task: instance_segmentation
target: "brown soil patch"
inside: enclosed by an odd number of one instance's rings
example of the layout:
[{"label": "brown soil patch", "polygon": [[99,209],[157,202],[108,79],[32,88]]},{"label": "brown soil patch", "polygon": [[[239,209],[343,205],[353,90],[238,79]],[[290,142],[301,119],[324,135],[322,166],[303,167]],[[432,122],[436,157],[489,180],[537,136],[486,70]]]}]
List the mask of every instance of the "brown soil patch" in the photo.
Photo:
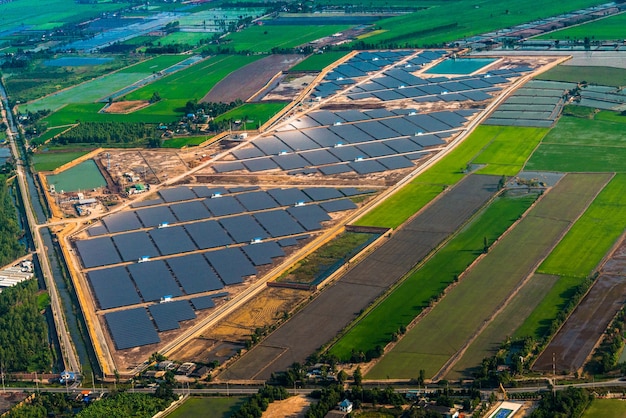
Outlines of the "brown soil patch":
[{"label": "brown soil patch", "polygon": [[262,414],[262,418],[303,418],[307,409],[311,403],[311,400],[304,395],[296,395],[282,401],[276,401],[270,404],[269,405],[267,410]]},{"label": "brown soil patch", "polygon": [[123,101],[115,102],[104,108],[103,113],[116,113],[120,114],[129,113],[140,109],[146,107],[150,104],[149,101],[139,100],[133,101]]}]

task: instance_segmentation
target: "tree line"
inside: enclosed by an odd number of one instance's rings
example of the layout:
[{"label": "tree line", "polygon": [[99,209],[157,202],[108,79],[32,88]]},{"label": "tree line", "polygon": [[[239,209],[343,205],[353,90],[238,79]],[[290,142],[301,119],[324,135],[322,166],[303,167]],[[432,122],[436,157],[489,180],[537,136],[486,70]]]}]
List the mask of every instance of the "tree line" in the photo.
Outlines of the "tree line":
[{"label": "tree line", "polygon": [[20,244],[18,240],[21,236],[22,232],[18,224],[16,210],[12,200],[6,180],[6,175],[0,175],[0,265],[5,265],[9,263],[24,254],[24,247]]},{"label": "tree line", "polygon": [[79,143],[112,144],[146,144],[150,145],[161,136],[155,125],[141,123],[99,122],[84,122],[58,136],[53,142],[63,145]]}]

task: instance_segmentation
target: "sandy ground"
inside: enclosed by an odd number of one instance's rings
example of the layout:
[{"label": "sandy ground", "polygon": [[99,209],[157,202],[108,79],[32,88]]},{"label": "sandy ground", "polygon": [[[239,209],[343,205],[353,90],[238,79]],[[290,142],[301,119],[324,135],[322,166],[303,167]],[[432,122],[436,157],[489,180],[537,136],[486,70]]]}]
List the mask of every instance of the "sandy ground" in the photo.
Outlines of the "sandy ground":
[{"label": "sandy ground", "polygon": [[150,104],[148,101],[140,100],[134,101],[125,101],[115,102],[105,108],[104,111],[106,113],[129,113],[138,110],[147,106]]},{"label": "sandy ground", "polygon": [[306,397],[305,395],[296,395],[282,401],[276,401],[270,404],[267,410],[262,414],[262,418],[302,418],[311,403],[311,399]]}]

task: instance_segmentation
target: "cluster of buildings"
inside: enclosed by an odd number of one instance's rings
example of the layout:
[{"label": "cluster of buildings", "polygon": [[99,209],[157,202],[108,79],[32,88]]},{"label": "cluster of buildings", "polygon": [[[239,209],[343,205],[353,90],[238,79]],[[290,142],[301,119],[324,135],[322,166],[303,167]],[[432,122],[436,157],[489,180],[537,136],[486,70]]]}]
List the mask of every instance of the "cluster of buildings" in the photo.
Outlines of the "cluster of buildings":
[{"label": "cluster of buildings", "polygon": [[0,292],[5,288],[13,286],[21,282],[32,278],[34,274],[33,271],[33,262],[29,260],[25,260],[14,266],[8,267],[0,271]]}]

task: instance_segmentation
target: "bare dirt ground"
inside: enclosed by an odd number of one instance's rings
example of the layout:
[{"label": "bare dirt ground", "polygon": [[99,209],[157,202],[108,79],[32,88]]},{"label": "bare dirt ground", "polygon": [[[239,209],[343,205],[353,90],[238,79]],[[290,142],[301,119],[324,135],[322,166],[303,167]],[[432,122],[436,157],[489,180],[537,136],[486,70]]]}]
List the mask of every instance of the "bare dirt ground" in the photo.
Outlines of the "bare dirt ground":
[{"label": "bare dirt ground", "polygon": [[106,113],[121,114],[130,113],[148,106],[150,103],[149,101],[141,100],[134,101],[123,101],[115,102],[104,108],[103,112]]},{"label": "bare dirt ground", "polygon": [[303,395],[297,395],[281,401],[276,401],[270,404],[269,405],[267,410],[262,414],[262,418],[303,418],[307,409],[311,403],[311,399]]},{"label": "bare dirt ground", "polygon": [[308,74],[293,74],[289,74],[284,76],[277,84],[277,85],[261,98],[262,101],[290,101],[300,93],[306,87],[312,83],[316,77],[316,75]]},{"label": "bare dirt ground", "polygon": [[230,74],[216,85],[202,98],[200,102],[223,102],[227,103],[240,99],[246,101],[270,81],[279,72],[287,70],[299,62],[303,59],[303,55],[275,54],[254,62]]}]

